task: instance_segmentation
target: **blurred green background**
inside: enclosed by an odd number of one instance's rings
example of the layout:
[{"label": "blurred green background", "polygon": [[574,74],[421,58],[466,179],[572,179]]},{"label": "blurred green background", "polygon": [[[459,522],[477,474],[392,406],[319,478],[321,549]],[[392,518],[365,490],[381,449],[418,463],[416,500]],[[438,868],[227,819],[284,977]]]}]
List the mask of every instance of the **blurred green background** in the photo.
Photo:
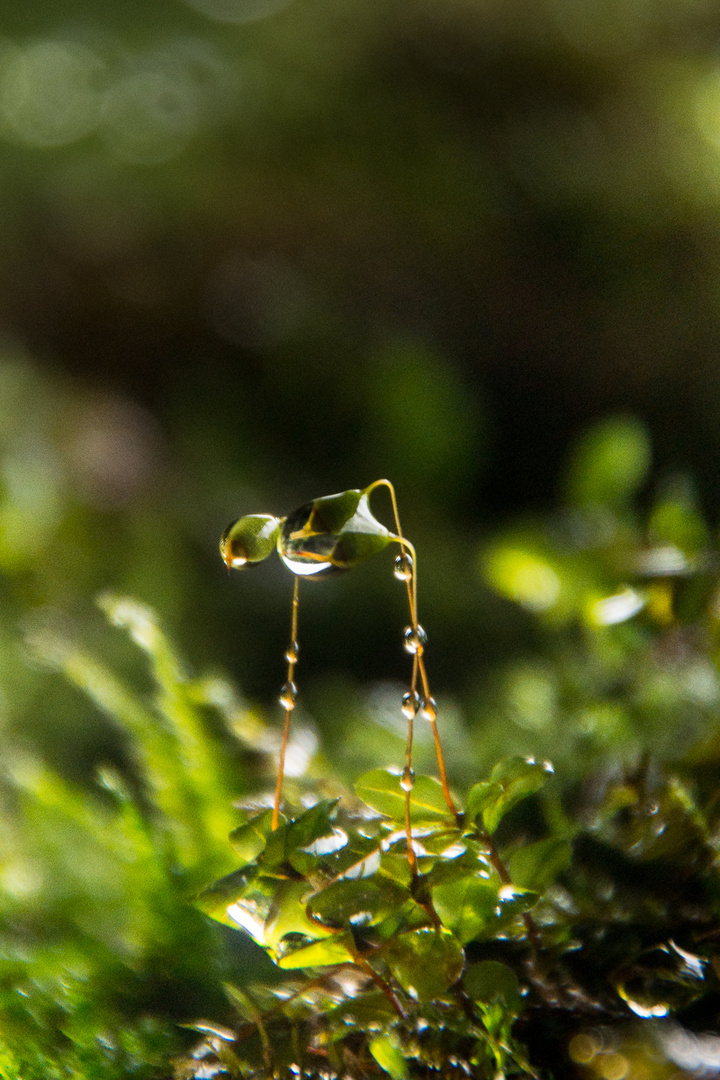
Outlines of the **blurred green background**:
[{"label": "blurred green background", "polygon": [[[476,565],[480,543],[501,522],[558,505],[570,448],[589,422],[619,413],[637,418],[654,451],[653,476],[691,475],[711,517],[718,500],[720,272],[720,16],[710,2],[544,0],[538,3],[339,0],[201,0],[97,4],[7,3],[2,13],[0,100],[0,467],[3,665],[1,714],[20,739],[40,741],[59,767],[78,776],[119,750],[98,720],[22,660],[21,633],[52,620],[74,620],[73,633],[96,636],[88,602],[101,589],[127,591],[155,607],[194,663],[229,669],[254,701],[274,697],[286,633],[289,581],[277,564],[228,580],[217,558],[217,538],[230,519],[246,512],[287,513],[309,498],[390,476],[396,485],[406,530],[421,552],[421,604],[438,692],[452,692],[473,724],[482,678],[501,660],[528,649],[528,625],[490,594]],[[312,589],[302,607],[302,685],[320,723],[355,686],[405,674],[396,625],[402,605],[386,573],[366,566],[356,575]]]},{"label": "blurred green background", "polygon": [[[217,537],[229,520],[246,512],[286,513],[309,498],[389,476],[397,487],[405,528],[421,552],[421,601],[438,688],[470,701],[485,670],[526,643],[526,628],[488,593],[476,565],[481,538],[509,518],[558,505],[569,448],[589,422],[618,412],[636,416],[653,444],[655,478],[690,472],[712,517],[718,500],[720,273],[720,15],[710,2],[544,0],[537,3],[340,0],[202,0],[97,5],[77,0],[60,5],[7,3],[0,19],[0,327],[0,533],[5,651],[2,708],[7,724],[77,774],[108,754],[107,735],[18,659],[18,630],[48,619],[75,619],[87,635],[88,602],[101,588],[124,590],[155,606],[195,663],[228,669],[258,702],[276,693],[290,584],[277,564],[228,581],[217,558]],[[401,605],[385,573],[371,566],[309,594],[302,610],[303,685],[318,713],[342,685],[396,677],[405,671],[396,628]]]},{"label": "blurred green background", "polygon": [[[629,760],[643,747],[672,758],[712,730],[720,709],[718,672],[685,636],[661,655],[644,649],[663,620],[663,596],[623,593],[648,542],[692,562],[713,543],[720,484],[720,13],[710,0],[444,0],[123,0],[7,1],[0,12],[0,715],[9,772],[40,756],[65,780],[90,788],[108,766],[135,783],[128,739],[52,669],[53,641],[73,641],[139,686],[149,685],[141,660],[94,606],[100,592],[127,593],[153,608],[195,672],[227,671],[262,721],[274,725],[289,621],[291,578],[277,560],[228,579],[216,548],[225,525],[245,512],[287,513],[313,497],[389,477],[396,485],[404,529],[419,552],[421,619],[430,636],[428,659],[455,783],[469,782],[503,752],[548,754],[571,780],[593,760]],[[408,661],[399,644],[406,616],[389,557],[303,591],[301,613],[303,721],[340,775],[400,760],[403,734],[396,701]],[[228,786],[252,790],[268,780],[252,759]],[[708,606],[711,589],[703,576],[688,598],[688,623]],[[32,877],[13,869],[4,885],[22,897],[33,892]],[[379,492],[372,505],[389,524],[390,508]],[[432,765],[431,746],[420,738],[420,764]],[[618,610],[596,606],[619,594]]]}]

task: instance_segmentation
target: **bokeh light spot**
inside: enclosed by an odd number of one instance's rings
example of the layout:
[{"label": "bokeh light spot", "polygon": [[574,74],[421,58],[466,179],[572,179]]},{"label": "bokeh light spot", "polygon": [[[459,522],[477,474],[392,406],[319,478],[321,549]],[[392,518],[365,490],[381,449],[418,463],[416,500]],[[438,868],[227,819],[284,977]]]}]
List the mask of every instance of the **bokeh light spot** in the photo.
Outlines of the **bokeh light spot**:
[{"label": "bokeh light spot", "polygon": [[603,1080],[624,1080],[628,1073],[630,1065],[628,1060],[623,1054],[613,1051],[602,1056],[598,1063],[598,1071]]},{"label": "bokeh light spot", "polygon": [[122,159],[139,164],[157,164],[173,158],[183,150],[199,126],[199,104],[195,86],[185,69],[169,55],[157,57],[153,66],[129,74],[114,85],[107,93],[103,111],[105,134],[112,150]]},{"label": "bokeh light spot", "polygon": [[642,610],[645,604],[644,598],[632,588],[628,587],[615,594],[596,601],[590,607],[589,616],[592,624],[601,626],[618,624],[626,621]]},{"label": "bokeh light spot", "polygon": [[649,7],[645,0],[602,0],[592,3],[579,3],[575,0],[554,0],[553,12],[557,28],[572,46],[585,53],[598,56],[622,55],[636,47],[642,42],[648,23]]},{"label": "bokeh light spot", "polygon": [[202,14],[219,22],[237,24],[259,20],[278,12],[289,4],[290,0],[184,0],[190,7]]},{"label": "bokeh light spot", "polygon": [[507,691],[508,706],[513,720],[518,726],[530,730],[537,730],[548,726],[556,716],[558,704],[556,688],[548,672],[543,671],[529,665],[522,665],[512,671],[508,680]]},{"label": "bokeh light spot", "polygon": [[716,70],[699,84],[694,103],[695,119],[700,134],[716,149],[720,150],[720,71]]},{"label": "bokeh light spot", "polygon": [[570,1056],[574,1063],[585,1065],[590,1064],[602,1049],[602,1043],[598,1036],[593,1032],[583,1032],[575,1035],[571,1038],[568,1049]]},{"label": "bokeh light spot", "polygon": [[25,47],[11,47],[6,50],[0,84],[0,111],[7,127],[17,137],[28,144],[39,147],[52,147],[71,143],[91,133],[98,123],[104,65],[96,53],[77,43],[57,40],[38,41]]},{"label": "bokeh light spot", "polygon": [[492,552],[487,560],[485,571],[488,583],[501,594],[532,611],[540,612],[552,608],[560,598],[561,586],[559,578],[555,571],[549,564],[536,554],[516,548],[505,547]]}]

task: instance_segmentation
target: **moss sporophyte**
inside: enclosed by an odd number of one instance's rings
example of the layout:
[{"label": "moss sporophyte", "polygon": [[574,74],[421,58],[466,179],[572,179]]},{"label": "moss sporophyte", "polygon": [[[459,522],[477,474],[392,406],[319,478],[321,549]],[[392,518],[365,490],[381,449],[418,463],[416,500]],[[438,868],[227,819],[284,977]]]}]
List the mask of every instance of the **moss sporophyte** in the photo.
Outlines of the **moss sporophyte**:
[{"label": "moss sporophyte", "polygon": [[[510,1029],[523,1008],[522,987],[509,965],[470,949],[483,941],[512,940],[527,960],[528,981],[537,982],[533,967],[541,943],[531,912],[538,899],[530,874],[525,885],[514,882],[492,836],[504,816],[521,800],[539,791],[552,769],[532,759],[515,758],[499,763],[487,779],[471,787],[463,813],[450,793],[425,661],[427,638],[418,618],[416,549],[402,534],[395,491],[388,479],[311,501],[282,519],[265,514],[244,516],[226,528],[219,547],[228,570],[259,563],[276,551],[293,575],[290,638],[285,654],[286,674],[279,698],[284,722],[272,809],[253,810],[229,837],[241,865],[204,889],[195,901],[204,913],[230,927],[243,930],[288,977],[277,985],[230,986],[230,997],[243,1026],[227,1040],[204,1023],[196,1028],[207,1036],[175,1073],[180,1080],[196,1080],[205,1064],[221,1066],[230,1076],[286,1079],[302,1077],[378,1077],[378,1070],[396,1080],[478,1076],[478,1080],[505,1075],[505,1069],[535,1077]],[[397,704],[408,725],[403,769],[374,768],[354,782],[355,797],[335,799],[311,798],[294,807],[283,791],[286,752],[297,692],[299,594],[301,578],[319,579],[353,567],[393,543],[399,546],[393,574],[406,590],[409,616],[401,641],[412,662],[409,685]],[[412,758],[414,722],[419,717],[431,724],[440,778],[414,774]],[[370,496],[380,486],[389,492],[395,527],[387,528],[370,510]]]},{"label": "moss sporophyte", "polygon": [[[294,577],[290,640],[285,656],[287,663],[286,679],[279,699],[285,715],[272,817],[272,831],[279,826],[285,758],[290,729],[291,715],[297,700],[295,672],[299,657],[298,631],[299,583],[301,578],[317,579],[351,569],[394,542],[402,548],[394,563],[394,576],[406,586],[409,609],[409,624],[403,632],[403,646],[413,659],[409,690],[402,699],[401,710],[408,723],[405,759],[400,785],[405,793],[405,828],[407,840],[407,857],[412,870],[416,873],[416,860],[411,829],[411,795],[414,785],[412,757],[414,719],[419,715],[430,723],[434,739],[443,794],[448,810],[457,819],[458,811],[449,789],[437,724],[437,705],[431,693],[424,659],[427,637],[418,620],[417,593],[417,555],[414,547],[402,534],[394,486],[389,480],[379,479],[363,489],[352,489],[308,502],[283,519],[263,514],[247,515],[233,522],[225,531],[220,542],[221,555],[228,569],[242,568],[266,560],[275,549]],[[395,528],[392,532],[373,515],[369,503],[372,492],[379,487],[387,488],[391,499]]]}]

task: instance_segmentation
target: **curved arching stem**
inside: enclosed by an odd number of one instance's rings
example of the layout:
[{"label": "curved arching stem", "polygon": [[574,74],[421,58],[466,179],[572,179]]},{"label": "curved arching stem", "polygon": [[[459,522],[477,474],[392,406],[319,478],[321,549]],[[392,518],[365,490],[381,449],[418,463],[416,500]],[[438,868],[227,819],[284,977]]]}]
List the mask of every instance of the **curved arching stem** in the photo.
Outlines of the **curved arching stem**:
[{"label": "curved arching stem", "polygon": [[[424,647],[419,634],[417,595],[417,554],[414,547],[402,534],[396,495],[392,482],[386,479],[381,479],[372,483],[366,490],[368,495],[376,488],[382,486],[388,490],[390,496],[396,529],[396,534],[393,538],[411,557],[412,563],[410,576],[406,581],[411,626],[416,638],[417,650],[413,656],[413,667],[411,681],[411,695],[416,693],[419,678],[424,704],[423,714],[431,725],[443,794],[449,810],[457,820],[459,813],[450,793],[435,712],[435,708],[430,689],[424,658]],[[408,837],[409,863],[413,866],[414,854],[410,855],[412,848],[410,834],[410,779],[412,771],[409,761],[412,747],[412,718],[408,718],[408,738],[406,752],[406,765],[404,774],[407,778],[405,805],[405,820]]]},{"label": "curved arching stem", "polygon": [[294,708],[296,699],[296,690],[294,682],[294,673],[299,655],[298,631],[299,589],[299,577],[295,576],[292,603],[290,641],[285,657],[287,661],[287,678],[282,690],[280,699],[285,711],[285,718],[279,757],[272,818],[272,831],[277,830],[279,823],[280,807],[284,777],[285,759],[289,738],[292,712]]}]

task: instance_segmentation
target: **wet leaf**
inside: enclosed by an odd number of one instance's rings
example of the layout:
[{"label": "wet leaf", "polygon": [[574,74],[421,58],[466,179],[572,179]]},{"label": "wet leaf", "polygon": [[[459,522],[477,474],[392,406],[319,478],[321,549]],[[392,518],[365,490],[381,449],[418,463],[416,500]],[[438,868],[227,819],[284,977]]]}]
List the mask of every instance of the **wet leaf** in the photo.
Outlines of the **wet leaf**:
[{"label": "wet leaf", "polygon": [[235,851],[244,861],[249,863],[259,855],[264,849],[272,828],[272,809],[267,809],[244,824],[232,831],[229,837],[232,846]]},{"label": "wet leaf", "polygon": [[552,772],[552,766],[547,762],[537,762],[534,758],[513,757],[504,759],[495,766],[488,781],[482,781],[471,788],[467,799],[466,819],[471,822],[480,819],[484,828],[491,834],[496,830],[504,815],[521,800],[541,789]]},{"label": "wet leaf", "polygon": [[310,898],[311,910],[322,919],[339,924],[350,922],[357,926],[372,925],[379,922],[404,904],[410,897],[409,891],[400,887],[390,880],[365,879],[351,880],[343,879],[333,883]]},{"label": "wet leaf", "polygon": [[406,1080],[409,1074],[408,1065],[400,1049],[396,1038],[389,1034],[374,1037],[369,1044],[370,1053],[383,1070],[395,1080]]},{"label": "wet leaf", "polygon": [[463,976],[463,985],[469,997],[474,1001],[482,1005],[488,1005],[499,1001],[505,1010],[516,1016],[522,1011],[523,1004],[517,977],[510,967],[497,961],[488,960],[469,965]]},{"label": "wet leaf", "polygon": [[310,939],[326,937],[333,933],[332,929],[324,927],[320,921],[311,919],[307,912],[307,901],[312,889],[307,882],[282,882],[275,890],[264,928],[266,945],[272,949],[277,949],[283,937],[289,934],[302,934]]},{"label": "wet leaf", "polygon": [[[405,806],[405,793],[400,784],[402,774],[385,769],[376,769],[364,774],[355,784],[355,790],[359,797],[373,809],[389,817],[400,825],[404,822]],[[447,822],[450,816],[443,794],[440,782],[432,776],[417,776],[410,798],[411,820],[413,825],[438,824],[443,821]]]},{"label": "wet leaf", "polygon": [[412,878],[412,874],[408,862],[405,849],[401,851],[390,851],[382,853],[380,865],[378,872],[380,876],[387,877],[392,881],[406,887],[410,885]]},{"label": "wet leaf", "polygon": [[237,922],[227,915],[228,907],[244,896],[249,886],[254,880],[258,873],[258,867],[253,865],[241,868],[224,877],[203,890],[195,901],[197,907],[212,918],[237,929]]},{"label": "wet leaf", "polygon": [[[499,891],[498,896],[500,903],[495,913],[496,917],[495,923],[489,927],[491,933],[496,934],[508,926],[521,915],[531,910],[539,900],[538,892],[512,885],[503,885]],[[526,933],[523,926],[520,933]]]},{"label": "wet leaf", "polygon": [[283,969],[297,969],[329,966],[346,963],[354,959],[355,954],[352,935],[345,932],[284,952],[277,960],[278,966]]},{"label": "wet leaf", "polygon": [[707,962],[704,957],[688,952],[671,940],[666,944],[658,945],[646,950],[639,955],[633,964],[616,974],[616,990],[634,1014],[644,1018],[659,1018],[681,1010],[699,997],[706,989]]},{"label": "wet leaf", "polygon": [[269,868],[279,866],[283,863],[291,860],[293,856],[322,837],[333,833],[332,815],[338,800],[326,800],[317,803],[298,817],[288,822],[269,834],[263,856],[263,865]]},{"label": "wet leaf", "polygon": [[424,927],[394,936],[384,944],[381,954],[396,979],[411,997],[423,1002],[447,996],[448,990],[458,979],[462,972],[464,961],[463,951],[456,937],[444,928],[440,930]]},{"label": "wet leaf", "polygon": [[528,889],[545,890],[571,862],[572,851],[570,842],[556,837],[550,837],[520,848],[513,852],[508,861],[508,868],[514,884]]},{"label": "wet leaf", "polygon": [[226,528],[220,542],[221,557],[229,568],[239,568],[262,561],[271,555],[275,549],[281,526],[281,521],[269,515],[248,515],[237,520]]},{"label": "wet leaf", "polygon": [[368,1031],[387,1030],[397,1019],[397,1014],[384,993],[374,988],[343,999],[335,1007],[328,1011],[332,1029],[337,1033],[343,1034],[348,1026],[356,1026]]},{"label": "wet leaf", "polygon": [[456,880],[441,884],[432,889],[432,898],[437,912],[444,926],[451,930],[460,942],[464,944],[478,937],[483,929],[495,916],[499,903],[498,895],[501,884],[496,875],[488,881],[468,873]]}]

